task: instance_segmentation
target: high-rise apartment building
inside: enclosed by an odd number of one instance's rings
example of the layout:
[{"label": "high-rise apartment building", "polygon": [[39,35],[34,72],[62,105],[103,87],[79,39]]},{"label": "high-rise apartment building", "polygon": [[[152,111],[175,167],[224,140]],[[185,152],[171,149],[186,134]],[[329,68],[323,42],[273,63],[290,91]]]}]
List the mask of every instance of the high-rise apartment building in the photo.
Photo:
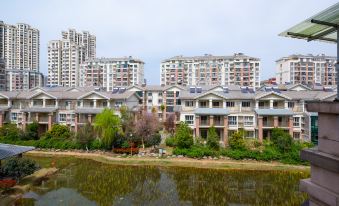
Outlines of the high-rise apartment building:
[{"label": "high-rise apartment building", "polygon": [[52,85],[67,86],[72,87],[79,86],[80,72],[79,74],[80,64],[81,64],[90,59],[95,58],[96,52],[96,37],[92,35],[88,32],[78,33],[73,29],[68,30],[70,31],[62,31],[62,40],[55,40],[49,41],[48,46],[48,85]]},{"label": "high-rise apartment building", "polygon": [[325,54],[315,56],[311,54],[308,55],[291,55],[287,57],[283,57],[276,61],[276,80],[278,84],[282,84],[286,83],[295,84],[302,83],[300,84],[311,85],[317,84],[328,85],[336,85],[336,72],[335,67],[336,57],[329,56],[323,55]]},{"label": "high-rise apartment building", "polygon": [[260,59],[258,58],[247,56],[241,53],[237,53],[232,56],[215,56],[207,54],[203,56],[186,57],[182,56],[178,56],[162,61],[160,66],[161,74],[161,85],[195,85],[199,86],[208,85],[229,85],[231,84],[243,86],[258,87],[260,86]]},{"label": "high-rise apartment building", "polygon": [[144,61],[134,58],[130,56],[131,57],[115,58],[103,58],[91,59],[82,64],[80,68],[80,82],[79,86],[97,86],[104,87],[108,91],[112,91],[114,87],[121,86],[127,87],[133,85],[141,85],[144,81]]},{"label": "high-rise apartment building", "polygon": [[0,91],[6,91],[6,76],[5,63],[4,59],[0,58]]},{"label": "high-rise apartment building", "polygon": [[39,30],[36,29],[27,24],[21,23],[16,24],[18,25],[12,25],[6,24],[2,21],[0,21],[0,58],[4,59],[6,72],[7,90],[11,91],[14,90],[20,90],[29,89],[37,86],[41,86],[41,81],[36,81],[37,79],[41,79],[42,74],[39,71],[39,57],[40,39]]}]

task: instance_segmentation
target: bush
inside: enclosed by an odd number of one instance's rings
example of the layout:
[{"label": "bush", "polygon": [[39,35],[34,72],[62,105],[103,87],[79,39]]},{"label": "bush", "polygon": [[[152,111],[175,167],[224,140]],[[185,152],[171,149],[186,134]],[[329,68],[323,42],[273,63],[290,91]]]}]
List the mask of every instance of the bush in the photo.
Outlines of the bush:
[{"label": "bush", "polygon": [[96,139],[92,141],[91,141],[89,145],[90,149],[92,150],[96,150],[103,149],[104,147],[100,139]]},{"label": "bush", "polygon": [[231,149],[245,150],[246,148],[245,142],[243,136],[243,131],[240,130],[240,131],[233,133],[229,139],[229,145]]},{"label": "bush", "polygon": [[175,133],[175,138],[177,146],[177,147],[182,148],[190,148],[193,144],[194,143],[193,140],[192,132],[191,128],[186,124],[187,123],[181,122],[177,129]]},{"label": "bush", "polygon": [[31,174],[38,169],[39,169],[39,167],[33,160],[22,158],[11,158],[6,161],[2,168],[2,173],[5,177],[6,176],[17,178],[20,178]]},{"label": "bush", "polygon": [[76,135],[76,138],[77,142],[78,142],[86,148],[90,147],[89,146],[89,143],[94,140],[96,135],[94,131],[94,129],[90,124],[86,124],[86,125],[80,128]]},{"label": "bush", "polygon": [[165,140],[165,142],[166,146],[175,147],[176,146],[176,142],[174,137],[167,137]]},{"label": "bush", "polygon": [[208,129],[207,138],[207,146],[212,149],[218,150],[220,146],[218,141],[219,137],[214,126],[213,126]]},{"label": "bush", "polygon": [[121,148],[130,148],[130,145],[128,141],[124,141],[121,145]]},{"label": "bush", "polygon": [[23,134],[22,130],[19,129],[16,124],[6,124],[1,127],[0,128],[0,137],[6,140],[13,141],[22,139],[23,135]]},{"label": "bush", "polygon": [[65,125],[54,124],[51,129],[47,132],[45,134],[45,138],[47,139],[54,138],[67,139],[71,137],[71,132],[69,128]]},{"label": "bush", "polygon": [[27,140],[38,140],[39,138],[39,124],[35,121],[32,123],[27,125],[26,127],[25,134],[24,134],[22,139]]},{"label": "bush", "polygon": [[152,146],[156,146],[160,144],[161,142],[161,137],[160,133],[157,133],[153,135],[146,143],[147,147]]},{"label": "bush", "polygon": [[271,137],[272,143],[280,150],[278,151],[285,152],[290,151],[292,146],[292,137],[288,134],[290,133],[285,132],[283,129],[279,128],[274,128],[273,130],[272,128],[272,133]]}]

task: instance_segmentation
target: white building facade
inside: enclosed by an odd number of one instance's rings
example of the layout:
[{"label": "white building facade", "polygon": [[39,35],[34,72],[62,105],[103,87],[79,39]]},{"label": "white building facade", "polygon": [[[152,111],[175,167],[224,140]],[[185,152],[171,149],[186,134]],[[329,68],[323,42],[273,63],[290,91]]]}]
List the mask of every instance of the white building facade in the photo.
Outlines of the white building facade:
[{"label": "white building facade", "polygon": [[286,83],[295,84],[302,83],[300,84],[311,85],[317,84],[328,85],[336,85],[336,72],[335,67],[336,57],[329,56],[323,55],[317,55],[315,56],[310,54],[308,55],[291,55],[287,57],[283,57],[276,61],[276,80],[278,84],[284,84]]},{"label": "white building facade", "polygon": [[161,73],[160,75],[161,85],[180,85],[184,86],[191,85],[199,86],[210,85],[234,85],[256,87],[260,87],[260,59],[258,58],[247,56],[241,53],[237,53],[232,56],[215,56],[207,54],[203,56],[186,57],[182,56],[178,56],[162,61],[160,68]]}]

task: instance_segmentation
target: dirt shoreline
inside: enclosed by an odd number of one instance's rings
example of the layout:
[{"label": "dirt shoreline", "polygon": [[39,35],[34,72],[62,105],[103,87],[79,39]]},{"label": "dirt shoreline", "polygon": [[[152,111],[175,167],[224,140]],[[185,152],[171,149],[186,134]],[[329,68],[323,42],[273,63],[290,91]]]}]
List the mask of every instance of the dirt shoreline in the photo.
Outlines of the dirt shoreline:
[{"label": "dirt shoreline", "polygon": [[60,156],[64,156],[89,159],[96,161],[110,164],[129,165],[139,165],[169,166],[188,167],[204,168],[219,169],[236,169],[257,170],[261,170],[265,171],[270,170],[288,170],[303,171],[310,172],[310,166],[294,165],[290,165],[277,162],[267,162],[252,160],[243,160],[215,159],[197,159],[181,157],[161,157],[163,158],[144,156],[140,157],[136,156],[117,156],[112,153],[93,153],[70,151],[31,151],[26,153],[26,155],[49,157],[57,155]]}]

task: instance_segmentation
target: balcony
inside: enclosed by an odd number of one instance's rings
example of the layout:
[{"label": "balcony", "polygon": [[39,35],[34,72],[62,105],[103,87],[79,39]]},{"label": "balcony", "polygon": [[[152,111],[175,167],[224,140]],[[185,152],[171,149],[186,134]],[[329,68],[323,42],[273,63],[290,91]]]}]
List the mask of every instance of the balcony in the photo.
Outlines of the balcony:
[{"label": "balcony", "polygon": [[263,121],[263,127],[274,127],[274,122],[272,121]]}]

